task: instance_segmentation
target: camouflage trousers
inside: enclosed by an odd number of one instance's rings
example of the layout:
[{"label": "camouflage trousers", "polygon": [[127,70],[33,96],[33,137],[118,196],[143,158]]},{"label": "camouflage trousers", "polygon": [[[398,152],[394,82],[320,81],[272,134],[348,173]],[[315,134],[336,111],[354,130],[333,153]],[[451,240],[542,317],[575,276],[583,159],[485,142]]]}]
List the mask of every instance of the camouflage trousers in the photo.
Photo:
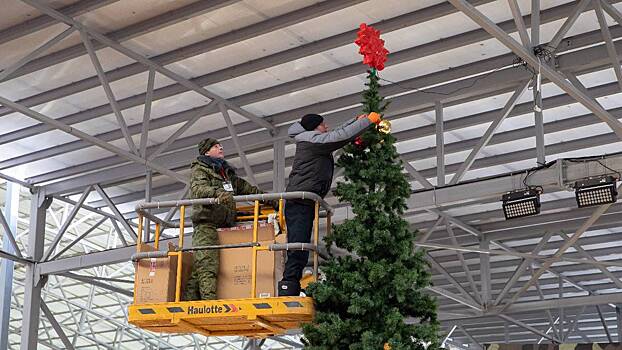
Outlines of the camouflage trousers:
[{"label": "camouflage trousers", "polygon": [[[217,278],[219,267],[219,250],[202,250],[194,252],[194,263],[191,275],[187,283],[184,293],[184,300],[211,300],[216,299]],[[193,246],[219,245],[216,226],[211,224],[195,224],[192,238]]]}]

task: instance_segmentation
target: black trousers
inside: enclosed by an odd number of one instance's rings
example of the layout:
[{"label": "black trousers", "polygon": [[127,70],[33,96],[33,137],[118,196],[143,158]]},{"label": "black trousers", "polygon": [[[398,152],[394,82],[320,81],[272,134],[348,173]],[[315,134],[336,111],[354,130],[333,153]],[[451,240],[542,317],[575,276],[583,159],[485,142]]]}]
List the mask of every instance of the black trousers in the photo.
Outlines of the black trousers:
[{"label": "black trousers", "polygon": [[[313,225],[315,210],[314,202],[310,201],[296,201],[288,200],[285,205],[285,215],[287,227],[287,237],[289,243],[297,242],[306,243],[310,243]],[[303,251],[298,250],[294,251],[287,251],[287,259],[283,276],[283,281],[299,282],[302,277],[302,272],[308,261],[309,257],[309,251]]]}]

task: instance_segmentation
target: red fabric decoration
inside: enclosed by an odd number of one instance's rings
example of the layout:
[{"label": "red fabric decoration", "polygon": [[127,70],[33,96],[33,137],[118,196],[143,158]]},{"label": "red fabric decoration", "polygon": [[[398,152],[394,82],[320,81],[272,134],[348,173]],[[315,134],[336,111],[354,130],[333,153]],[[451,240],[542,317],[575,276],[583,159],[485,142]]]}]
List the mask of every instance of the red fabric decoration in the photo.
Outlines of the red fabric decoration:
[{"label": "red fabric decoration", "polygon": [[357,39],[353,42],[360,47],[359,53],[364,56],[363,63],[368,65],[372,68],[374,68],[379,71],[384,69],[384,65],[386,61],[389,51],[384,48],[384,40],[380,39],[380,32],[372,27],[364,23],[362,23],[357,34]]},{"label": "red fabric decoration", "polygon": [[359,149],[363,148],[364,146],[364,144],[362,138],[359,136],[355,138],[354,143]]}]

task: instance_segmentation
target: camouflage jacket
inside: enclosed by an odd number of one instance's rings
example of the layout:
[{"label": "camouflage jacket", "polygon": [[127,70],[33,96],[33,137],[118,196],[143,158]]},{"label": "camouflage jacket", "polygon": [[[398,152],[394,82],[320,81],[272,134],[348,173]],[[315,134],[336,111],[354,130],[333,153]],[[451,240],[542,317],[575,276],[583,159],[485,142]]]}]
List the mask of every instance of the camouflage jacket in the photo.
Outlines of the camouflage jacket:
[{"label": "camouflage jacket", "polygon": [[[233,195],[255,194],[262,193],[258,188],[250,184],[236,175],[235,171],[229,164],[225,162],[221,165],[206,156],[201,156],[191,163],[191,195],[193,199],[204,198],[217,198],[226,192],[223,186],[225,181],[229,181],[232,185],[234,190]],[[236,212],[235,203],[229,203],[225,205],[220,204],[216,205],[193,205],[191,217],[193,224],[209,223],[221,227],[234,226]]]}]

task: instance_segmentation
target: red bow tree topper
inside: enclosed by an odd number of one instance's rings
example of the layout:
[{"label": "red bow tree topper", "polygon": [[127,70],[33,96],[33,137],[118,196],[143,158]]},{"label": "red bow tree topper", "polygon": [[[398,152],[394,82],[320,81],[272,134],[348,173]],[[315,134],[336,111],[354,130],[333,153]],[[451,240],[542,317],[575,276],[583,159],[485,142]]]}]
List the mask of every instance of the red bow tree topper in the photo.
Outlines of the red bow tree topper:
[{"label": "red bow tree topper", "polygon": [[386,61],[389,51],[384,48],[384,40],[380,39],[380,32],[372,27],[364,23],[362,23],[357,34],[357,38],[354,43],[360,47],[359,53],[364,56],[363,63],[379,71],[384,69],[384,65]]}]

